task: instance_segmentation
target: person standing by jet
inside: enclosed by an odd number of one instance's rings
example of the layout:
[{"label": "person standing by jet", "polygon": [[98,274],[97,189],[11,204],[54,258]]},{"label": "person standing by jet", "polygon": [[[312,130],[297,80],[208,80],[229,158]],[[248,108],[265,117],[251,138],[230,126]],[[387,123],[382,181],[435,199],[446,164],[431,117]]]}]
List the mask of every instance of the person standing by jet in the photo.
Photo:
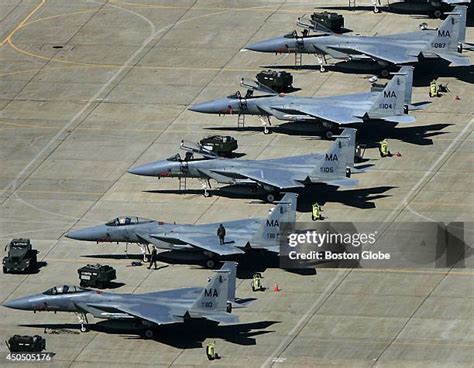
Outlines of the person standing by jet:
[{"label": "person standing by jet", "polygon": [[217,230],[217,236],[218,236],[220,241],[220,245],[223,245],[225,243],[225,239],[226,231],[223,225],[224,224],[220,224]]},{"label": "person standing by jet", "polygon": [[312,220],[314,221],[321,220],[323,219],[321,214],[321,210],[322,211],[320,206],[317,202],[312,205]]},{"label": "person standing by jet", "polygon": [[382,158],[387,157],[391,157],[393,156],[391,152],[389,151],[388,146],[388,141],[385,139],[380,142],[379,143],[379,151],[380,155]]},{"label": "person standing by jet", "polygon": [[150,257],[150,263],[148,267],[148,269],[152,269],[151,268],[154,263],[154,268],[156,271],[157,267],[157,256],[158,252],[157,251],[156,246],[153,245],[153,248]]}]

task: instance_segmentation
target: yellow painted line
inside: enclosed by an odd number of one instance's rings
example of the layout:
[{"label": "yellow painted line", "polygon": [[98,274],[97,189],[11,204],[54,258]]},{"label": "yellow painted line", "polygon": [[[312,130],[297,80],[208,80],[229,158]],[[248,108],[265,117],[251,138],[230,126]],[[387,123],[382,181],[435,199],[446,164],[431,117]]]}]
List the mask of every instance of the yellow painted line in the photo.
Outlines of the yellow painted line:
[{"label": "yellow painted line", "polygon": [[[78,131],[111,131],[118,132],[116,131],[133,132],[155,132],[157,133],[166,130],[171,133],[189,133],[192,131],[186,130],[178,130],[170,129],[170,127],[164,127],[161,129],[140,129],[120,128],[112,127],[114,128],[91,127],[78,127],[73,130]],[[0,127],[7,129],[15,129],[19,128],[32,129],[48,129],[57,130],[64,128],[61,126],[49,126],[29,124],[16,123],[8,122],[0,122]],[[292,147],[294,146],[288,145],[280,145],[277,147]],[[429,202],[417,202],[420,204],[434,204]],[[144,124],[153,124],[153,122],[151,121]],[[474,138],[466,140],[470,141],[474,141]],[[111,124],[118,125],[114,122],[111,122]],[[124,122],[123,124],[132,124],[130,123]],[[466,204],[457,204],[463,206]],[[133,125],[137,125],[135,122]],[[259,126],[256,123],[255,126]],[[446,140],[452,140],[451,138]],[[390,202],[384,202],[387,203],[392,203]]]},{"label": "yellow painted line", "polygon": [[194,6],[164,5],[155,4],[137,3],[133,3],[125,2],[114,0],[109,0],[109,2],[134,8],[148,8],[165,9],[188,10],[199,11],[203,10],[212,11],[220,10],[225,11],[236,11],[251,10],[257,12],[270,12],[270,11],[278,13],[301,13],[302,16],[305,13],[310,13],[314,12],[314,8],[308,9],[301,8],[289,9],[276,9],[280,4],[267,5],[253,8],[254,7],[245,7],[241,8],[237,7],[216,7]]},{"label": "yellow painted line", "polygon": [[25,26],[44,21],[73,15],[89,13],[97,12],[100,9],[98,8],[94,9],[92,9],[79,11],[67,13],[59,14],[47,17],[37,19],[27,23],[22,24],[17,30],[24,27]]},{"label": "yellow painted line", "polygon": [[[46,258],[45,258],[40,261],[47,262],[55,262],[76,263],[81,263],[90,262],[90,260],[94,258],[92,257],[84,257],[84,259],[66,259]],[[121,260],[107,259],[107,263],[111,263],[120,264],[129,263],[133,260],[132,259],[128,260]],[[100,247],[100,244],[96,246]],[[101,258],[95,258],[98,259],[103,259]]]},{"label": "yellow painted line", "polygon": [[[189,130],[170,130],[166,127],[159,129],[139,129],[115,128],[83,127],[78,127],[73,129],[76,131],[94,131],[127,132],[134,132],[157,133],[162,132],[165,130],[170,133],[193,133]],[[14,123],[0,122],[0,129],[13,129],[15,130],[19,128],[32,129],[46,129],[59,130],[63,128],[62,126],[39,126],[31,124],[22,124]]]},{"label": "yellow painted line", "polygon": [[[474,272],[441,271],[427,270],[420,270],[398,269],[382,269],[384,268],[376,269],[352,269],[352,271],[359,272],[375,272],[380,273],[384,272],[395,273],[411,273],[434,274],[450,275],[465,276],[473,276]],[[50,258],[46,258],[42,261],[65,262],[70,262],[74,263],[83,262],[85,261],[82,259],[62,259]],[[338,268],[318,268],[318,271],[333,271],[338,272],[342,269]],[[109,262],[122,263],[123,260],[112,260]],[[136,245],[131,243],[128,245],[131,247]],[[124,247],[124,243],[121,243],[118,245]],[[116,244],[114,241],[109,244]],[[101,246],[97,245],[99,247]],[[120,251],[120,249],[117,250]]]},{"label": "yellow painted line", "polygon": [[0,45],[1,46],[8,42],[9,43],[11,39],[11,38],[19,29],[23,27],[32,16],[46,3],[46,0],[41,0],[39,4],[32,10],[30,12],[17,26],[13,31],[11,31],[9,35],[4,39]]},{"label": "yellow painted line", "polygon": [[82,195],[102,195],[106,192],[87,192],[67,191],[57,191],[47,190],[49,191],[43,190],[18,190],[19,193],[34,193],[53,194]]},{"label": "yellow painted line", "polygon": [[[97,9],[93,10],[87,10],[75,12],[60,14],[39,19],[27,23],[27,21],[43,4],[47,0],[42,0],[41,4],[30,13],[10,34],[4,41],[8,43],[15,51],[33,58],[44,60],[53,61],[70,65],[73,65],[85,67],[110,68],[118,68],[122,66],[118,64],[108,64],[73,61],[50,57],[28,51],[19,47],[12,42],[12,37],[18,30],[31,24],[53,19],[84,13],[97,11]],[[147,66],[139,65],[137,66],[129,66],[128,68],[150,69],[173,70],[188,70],[193,71],[195,70],[214,71],[257,72],[261,70],[260,68],[233,68],[211,67],[189,67],[167,66]],[[246,10],[253,10],[260,9],[257,7],[249,7],[245,8],[229,8],[229,10],[241,11]],[[295,71],[296,74],[305,72],[303,71]],[[211,10],[215,10],[215,8],[208,8]],[[11,73],[7,73],[4,75],[11,75]]]},{"label": "yellow painted line", "polygon": [[[453,271],[445,270],[447,271],[426,270],[404,269],[380,268],[362,268],[364,269],[359,268],[351,269],[352,272],[364,272],[387,273],[392,273],[425,274],[436,274],[445,275],[468,276],[474,276],[474,271],[470,272]],[[327,268],[321,267],[316,269],[320,271],[333,271],[337,272],[341,270],[340,268]]]},{"label": "yellow painted line", "polygon": [[[401,345],[408,345],[435,346],[458,347],[467,347],[471,348],[474,347],[474,344],[453,343],[449,342],[443,343],[442,340],[410,341],[393,341],[389,340],[363,341],[356,339],[327,339],[315,338],[314,343],[317,344],[318,342],[337,343],[365,344],[374,345],[386,344]],[[317,314],[320,316],[333,316],[328,314]],[[362,316],[365,317],[373,317],[371,316]]]}]

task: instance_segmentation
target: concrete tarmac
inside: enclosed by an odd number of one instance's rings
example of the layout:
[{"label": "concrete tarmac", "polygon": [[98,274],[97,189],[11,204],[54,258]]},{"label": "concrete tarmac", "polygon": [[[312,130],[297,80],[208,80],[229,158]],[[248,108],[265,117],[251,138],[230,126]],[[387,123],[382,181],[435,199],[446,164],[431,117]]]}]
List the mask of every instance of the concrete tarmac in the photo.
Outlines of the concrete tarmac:
[{"label": "concrete tarmac", "polygon": [[[129,167],[177,154],[181,139],[196,141],[209,134],[230,134],[238,139],[240,151],[252,160],[324,151],[331,144],[311,132],[279,130],[264,136],[258,118],[246,117],[246,129],[237,130],[236,116],[210,116],[187,111],[188,105],[236,92],[241,77],[251,78],[265,67],[294,65],[294,56],[239,52],[246,44],[294,30],[296,17],[312,12],[325,1],[189,1],[129,0],[125,1],[3,0],[0,5],[0,240],[5,244],[14,237],[30,237],[44,265],[36,275],[0,275],[0,302],[45,290],[57,284],[79,284],[77,269],[88,263],[109,263],[117,269],[117,292],[147,292],[187,286],[204,286],[211,271],[191,265],[170,265],[155,271],[131,265],[124,245],[78,242],[63,237],[70,230],[105,222],[122,214],[180,223],[207,223],[251,217],[265,217],[272,205],[233,193],[203,198],[199,181],[187,180],[188,192],[179,192],[177,180],[159,180],[126,174]],[[0,308],[0,340],[5,340],[13,334],[39,334],[47,337],[47,350],[55,352],[54,367],[127,366],[216,366],[473,367],[474,336],[473,313],[474,284],[472,255],[468,252],[464,267],[430,267],[342,269],[320,268],[316,276],[303,276],[274,268],[264,271],[265,292],[253,294],[248,279],[238,279],[237,296],[259,298],[250,307],[235,312],[241,317],[242,325],[204,329],[165,328],[155,340],[143,340],[131,331],[98,324],[90,332],[80,333],[74,314],[30,313]],[[358,134],[362,143],[388,138],[391,152],[400,152],[402,157],[381,159],[373,145],[364,154],[375,167],[358,177],[360,186],[333,191],[312,190],[300,197],[297,220],[311,221],[310,204],[320,201],[328,221],[381,221],[386,226],[399,222],[473,222],[473,118],[474,94],[472,68],[440,68],[416,73],[413,101],[428,101],[428,84],[434,72],[452,91],[434,100],[426,110],[414,113],[417,123],[395,128],[372,128]],[[299,96],[335,95],[369,90],[368,73],[355,74],[332,71],[320,73],[313,55],[303,56],[304,69],[291,70]],[[416,16],[341,10],[347,27],[360,34],[384,34],[417,30],[421,21],[435,27],[440,21]],[[203,346],[215,340],[220,360],[208,363]],[[33,365],[6,361],[7,346],[0,346],[0,366]],[[472,244],[472,226],[466,225],[468,244]],[[474,41],[474,32],[468,27],[466,40]],[[130,245],[127,253],[139,253],[138,247]],[[282,291],[272,291],[276,282]],[[348,5],[341,0],[333,4]]]}]

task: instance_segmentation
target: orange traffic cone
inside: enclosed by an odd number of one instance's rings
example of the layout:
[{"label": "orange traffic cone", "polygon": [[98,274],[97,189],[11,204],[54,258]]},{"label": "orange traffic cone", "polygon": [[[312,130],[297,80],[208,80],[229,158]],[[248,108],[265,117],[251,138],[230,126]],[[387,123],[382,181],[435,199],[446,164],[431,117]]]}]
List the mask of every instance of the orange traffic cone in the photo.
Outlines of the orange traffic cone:
[{"label": "orange traffic cone", "polygon": [[279,292],[280,291],[279,287],[277,283],[275,283],[274,286],[274,292]]}]

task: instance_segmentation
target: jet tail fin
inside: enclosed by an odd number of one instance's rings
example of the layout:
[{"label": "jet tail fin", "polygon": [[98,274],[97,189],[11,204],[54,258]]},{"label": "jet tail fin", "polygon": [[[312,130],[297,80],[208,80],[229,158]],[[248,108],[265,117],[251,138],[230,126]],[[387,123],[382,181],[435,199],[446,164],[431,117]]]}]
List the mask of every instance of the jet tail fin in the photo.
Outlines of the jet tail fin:
[{"label": "jet tail fin", "polygon": [[229,281],[228,292],[227,301],[231,302],[235,302],[236,286],[236,285],[237,263],[228,261],[229,262],[224,262],[224,263],[220,270],[225,271],[229,271]]},{"label": "jet tail fin", "polygon": [[279,241],[280,227],[281,223],[295,223],[296,219],[297,195],[296,193],[286,193],[273,209],[271,209],[267,218],[257,231],[252,239],[251,244],[258,244],[261,248],[270,247],[275,247],[279,246]]},{"label": "jet tail fin", "polygon": [[354,166],[355,142],[356,129],[352,128],[345,128],[340,136],[338,136],[336,140],[325,154],[323,160],[320,161],[309,175],[311,181],[316,182],[334,180],[348,177],[347,176],[348,170]]},{"label": "jet tail fin", "polygon": [[465,41],[467,14],[467,5],[459,5],[454,8],[453,12],[447,13],[448,15],[446,18],[437,30],[435,35],[430,42],[427,49],[431,52],[437,54],[450,51],[455,53],[458,49],[458,46]]},{"label": "jet tail fin", "polygon": [[382,118],[388,116],[396,116],[403,115],[405,111],[405,106],[408,100],[411,104],[412,93],[413,71],[413,66],[403,66],[398,73],[392,73],[393,77],[379,94],[367,114],[369,118]]},{"label": "jet tail fin", "polygon": [[[201,293],[200,295],[190,308],[189,312],[192,318],[193,316],[202,317],[208,313],[212,315],[212,313],[225,313],[227,310],[227,302],[231,280],[231,272],[228,268],[224,270],[217,270]],[[234,281],[234,288],[235,286],[235,279]]]}]

